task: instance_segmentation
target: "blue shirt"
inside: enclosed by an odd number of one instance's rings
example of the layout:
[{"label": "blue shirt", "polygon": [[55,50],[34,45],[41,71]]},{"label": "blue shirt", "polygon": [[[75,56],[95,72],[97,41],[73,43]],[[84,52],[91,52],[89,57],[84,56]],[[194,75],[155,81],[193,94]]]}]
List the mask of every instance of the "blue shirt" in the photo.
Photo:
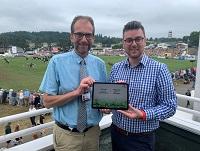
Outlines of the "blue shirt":
[{"label": "blue shirt", "polygon": [[[43,92],[52,95],[57,95],[66,93],[70,92],[74,90],[79,86],[80,82],[80,63],[82,59],[80,56],[76,54],[74,50],[73,51],[66,53],[53,56],[49,63],[42,82],[40,87],[39,89]],[[68,125],[71,127],[75,128],[77,124],[78,110],[79,107],[78,98],[75,99],[61,106],[57,106],[53,108],[53,113],[54,119],[63,124]],[[92,77],[95,81],[100,82],[105,82],[106,80],[106,67],[104,61],[99,58],[90,54],[85,58],[88,75]],[[92,109],[91,106],[91,100],[86,102],[87,108],[87,122],[88,126],[94,125],[98,125],[102,117],[102,114],[96,109]]]},{"label": "blue shirt", "polygon": [[144,121],[140,119],[130,119],[124,116],[120,113],[114,110],[112,118],[114,124],[123,129],[130,132],[136,133],[152,131],[159,127],[159,121],[170,117],[175,114],[176,109],[177,105],[177,100],[176,95],[172,81],[171,76],[165,64],[161,63],[151,59],[144,54],[142,58],[138,65],[134,67],[131,67],[128,61],[129,60],[125,60],[115,64],[112,68],[110,76],[110,82],[116,82],[120,80],[126,81],[129,85],[129,104],[138,109],[144,110],[146,114],[146,120]]}]

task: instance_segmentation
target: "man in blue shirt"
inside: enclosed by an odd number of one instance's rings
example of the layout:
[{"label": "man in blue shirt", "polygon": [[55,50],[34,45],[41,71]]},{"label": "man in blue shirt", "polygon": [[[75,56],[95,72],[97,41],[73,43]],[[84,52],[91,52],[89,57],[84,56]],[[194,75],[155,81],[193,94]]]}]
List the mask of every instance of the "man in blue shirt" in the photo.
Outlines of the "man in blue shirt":
[{"label": "man in blue shirt", "polygon": [[[102,117],[102,113],[99,110],[91,108],[91,100],[84,102],[86,103],[87,119],[87,127],[81,132],[78,130],[77,125],[78,114],[81,102],[79,98],[84,92],[89,91],[90,93],[90,88],[94,81],[105,82],[106,80],[106,67],[104,62],[99,58],[88,53],[94,41],[94,36],[95,30],[94,23],[92,18],[87,16],[76,16],[72,22],[71,27],[71,33],[70,37],[71,41],[74,45],[74,49],[67,53],[56,55],[51,59],[49,63],[39,90],[45,93],[43,98],[44,106],[48,108],[53,107],[53,113],[55,121],[55,126],[53,131],[54,141],[54,147],[56,151],[62,150],[71,151],[97,151],[99,147],[99,138],[100,132],[99,123]],[[80,81],[80,64],[84,58],[86,66],[88,76]]]},{"label": "man in blue shirt", "polygon": [[177,100],[172,81],[171,76],[168,70],[166,65],[158,62],[150,58],[144,54],[144,48],[146,44],[145,30],[141,23],[137,21],[132,21],[127,23],[124,27],[123,32],[123,47],[129,58],[113,65],[110,76],[110,81],[115,82],[124,82],[129,84],[129,109],[126,111],[113,111],[111,130],[112,145],[113,151],[153,151],[155,143],[155,131],[159,126],[159,121],[170,117],[174,115],[176,110],[177,104]]}]

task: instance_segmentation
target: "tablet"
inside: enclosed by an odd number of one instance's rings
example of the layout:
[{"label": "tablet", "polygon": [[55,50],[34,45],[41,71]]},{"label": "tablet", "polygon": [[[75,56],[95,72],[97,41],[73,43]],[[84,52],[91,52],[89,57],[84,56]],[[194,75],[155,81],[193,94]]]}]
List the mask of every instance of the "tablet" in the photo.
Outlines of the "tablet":
[{"label": "tablet", "polygon": [[92,108],[103,109],[114,109],[119,110],[117,109],[123,110],[127,110],[128,108],[128,84],[124,83],[109,83],[95,82],[93,83],[92,96]]}]

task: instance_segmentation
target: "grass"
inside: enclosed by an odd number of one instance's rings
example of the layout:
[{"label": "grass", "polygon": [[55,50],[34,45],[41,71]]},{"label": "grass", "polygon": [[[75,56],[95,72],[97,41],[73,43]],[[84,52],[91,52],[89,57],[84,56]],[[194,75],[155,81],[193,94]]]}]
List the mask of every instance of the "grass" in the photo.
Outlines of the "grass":
[{"label": "grass", "polygon": [[167,64],[170,71],[172,72],[182,69],[186,69],[192,67],[196,67],[197,65],[197,61],[192,62],[188,60],[183,60],[169,59],[153,58],[154,59],[160,62]]},{"label": "grass", "polygon": [[112,67],[112,63],[113,64],[122,60],[126,58],[125,57],[117,56],[100,56],[100,58],[104,60],[106,64],[107,72],[109,74]]},{"label": "grass", "polygon": [[[37,91],[41,82],[43,76],[47,66],[47,63],[45,63],[39,60],[32,60],[30,57],[27,61],[25,58],[21,57],[17,57],[15,58],[9,58],[10,63],[8,64],[2,59],[0,59],[0,87],[8,89],[12,88],[13,89],[17,90],[29,88],[27,89],[31,90],[35,90]],[[196,66],[197,62],[192,62],[185,60],[165,59],[160,59],[154,58],[159,61],[167,64],[170,71],[172,72],[180,69],[184,69]],[[100,56],[106,63],[107,70],[109,75],[109,73],[113,64],[124,59],[126,57],[114,56]],[[33,68],[29,68],[29,66],[32,62],[35,66]]]},{"label": "grass", "polygon": [[[28,88],[28,89],[37,91],[41,81],[44,73],[47,66],[47,64],[42,62],[39,60],[33,60],[31,59],[27,60],[24,58],[18,57],[16,58],[11,58],[9,59],[10,63],[9,64],[5,63],[3,59],[0,60],[0,70],[1,68],[0,77],[0,87],[9,89],[10,88],[17,90],[24,89]],[[35,67],[31,68],[27,65],[30,65],[32,63],[35,65],[33,66]]]}]

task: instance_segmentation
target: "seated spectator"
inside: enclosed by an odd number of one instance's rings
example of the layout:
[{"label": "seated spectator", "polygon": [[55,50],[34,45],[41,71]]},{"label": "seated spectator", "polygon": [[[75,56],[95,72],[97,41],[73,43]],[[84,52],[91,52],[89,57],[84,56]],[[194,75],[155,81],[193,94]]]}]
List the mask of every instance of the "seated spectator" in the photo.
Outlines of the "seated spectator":
[{"label": "seated spectator", "polygon": [[[23,138],[21,137],[17,137],[19,138],[15,138],[15,142],[14,146],[18,145],[23,143]],[[18,123],[15,127],[14,132],[20,131],[20,125]]]},{"label": "seated spectator", "polygon": [[33,141],[34,140],[39,138],[38,137],[37,133],[33,133],[32,136]]},{"label": "seated spectator", "polygon": [[[8,122],[6,126],[5,127],[5,134],[9,134],[12,133],[11,126],[11,122]],[[12,147],[10,146],[11,144],[11,140],[8,140],[6,143],[6,148]]]}]

